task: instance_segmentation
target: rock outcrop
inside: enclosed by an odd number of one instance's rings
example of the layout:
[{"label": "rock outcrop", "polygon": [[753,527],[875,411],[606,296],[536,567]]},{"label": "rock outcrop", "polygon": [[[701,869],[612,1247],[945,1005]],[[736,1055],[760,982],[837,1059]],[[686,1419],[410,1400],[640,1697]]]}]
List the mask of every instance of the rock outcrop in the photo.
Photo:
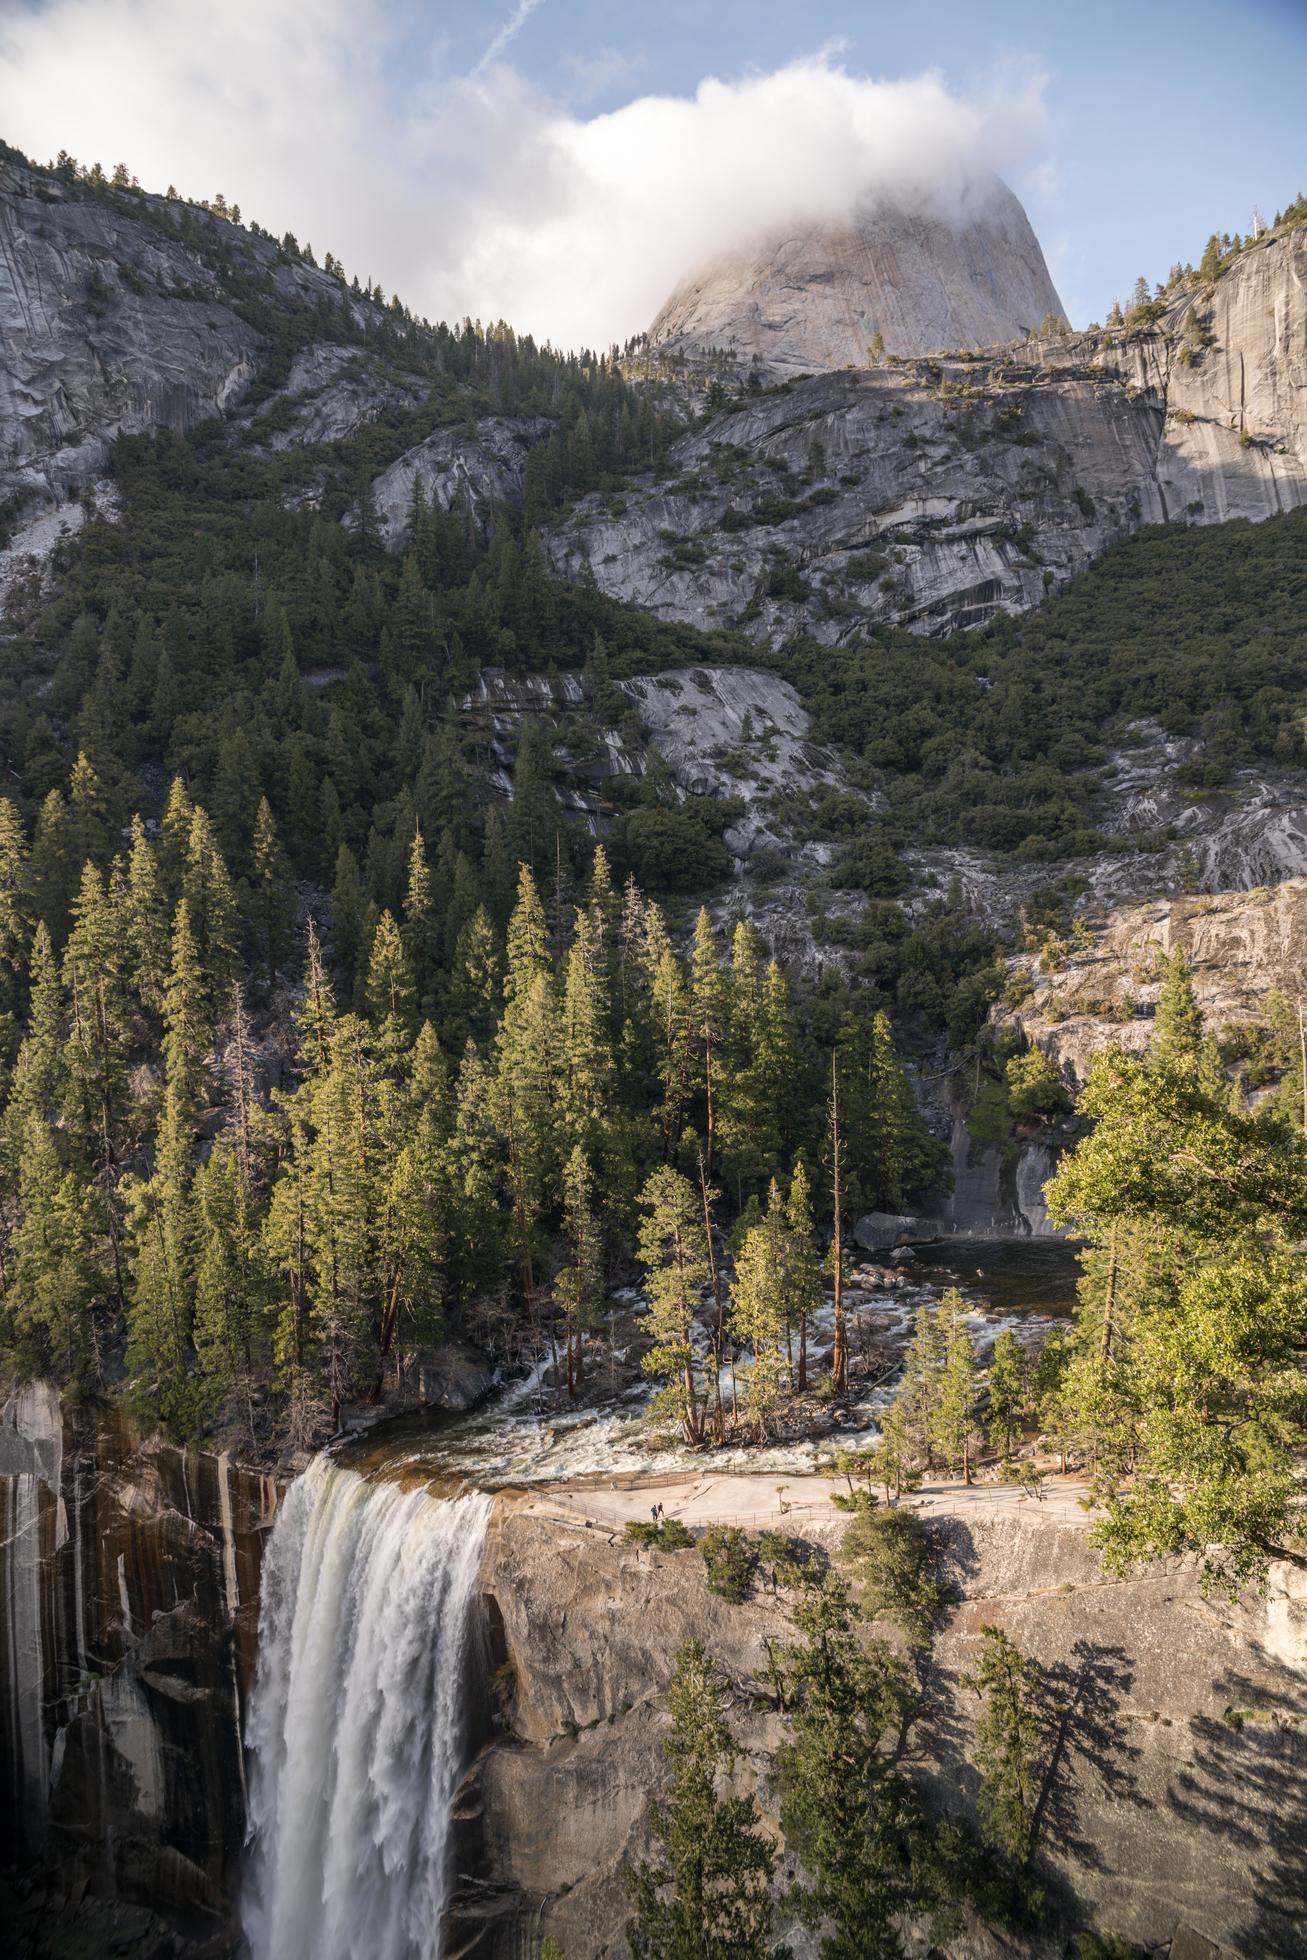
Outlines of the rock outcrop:
[{"label": "rock outcrop", "polygon": [[54,1387],[38,1381],[16,1391],[0,1416],[0,1772],[3,1776],[1,1834],[13,1860],[38,1861],[64,1901],[89,1895],[155,1909],[202,1935],[222,1930],[230,1918],[245,1828],[241,1712],[254,1669],[261,1548],[280,1494],[274,1477],[238,1468],[229,1459],[136,1440],[109,1407],[64,1416]]},{"label": "rock outcrop", "polygon": [[589,568],[603,591],[700,628],[737,627],[770,642],[801,631],[836,645],[883,624],[934,634],[1031,609],[1120,538],[1149,523],[1261,518],[1307,503],[1307,227],[1279,232],[1243,254],[1214,286],[1179,294],[1156,320],[1126,334],[1069,335],[964,359],[908,361],[817,375],[744,395],[700,423],[673,448],[670,471],[615,498],[590,498],[552,536],[554,566],[570,578]]},{"label": "rock outcrop", "polygon": [[1004,184],[993,178],[975,183],[948,205],[926,198],[871,199],[848,223],[805,224],[784,229],[695,271],[666,302],[649,330],[649,343],[666,354],[695,357],[724,351],[744,366],[756,361],[770,373],[809,373],[865,364],[875,336],[890,353],[913,354],[992,345],[1036,331],[1050,314],[1062,318],[1062,306],[1021,203]]},{"label": "rock outcrop", "polygon": [[1265,1021],[1268,996],[1277,987],[1296,999],[1307,984],[1307,881],[1299,877],[1270,888],[1159,898],[1116,907],[1090,922],[1081,942],[1065,944],[1053,962],[1028,953],[1010,962],[1010,971],[1024,997],[1003,1011],[1001,1019],[1055,1057],[1071,1082],[1082,1082],[1094,1057],[1111,1041],[1137,1054],[1151,1042],[1164,956],[1182,952],[1190,966],[1195,994],[1210,1033],[1220,1036]]},{"label": "rock outcrop", "polygon": [[[1188,1938],[1187,1951],[1284,1959],[1301,1952],[1302,1848],[1307,1839],[1307,1593],[1292,1567],[1274,1567],[1266,1596],[1235,1605],[1202,1596],[1193,1567],[1175,1560],[1122,1583],[1105,1579],[1080,1523],[1044,1518],[1038,1505],[990,1507],[979,1501],[929,1525],[954,1596],[932,1655],[928,1680],[948,1711],[928,1749],[928,1781],[939,1808],[974,1820],[976,1777],[966,1758],[974,1699],[964,1688],[985,1624],[1001,1625],[1040,1666],[1048,1691],[1048,1752],[1038,1807],[1038,1862],[1054,1913],[1048,1932],[995,1941],[976,1925],[931,1950],[952,1955],[1062,1955],[1069,1926],[1111,1931],[1157,1951]],[[738,1779],[778,1831],[770,1772],[780,1724],[768,1710],[768,1641],[785,1635],[782,1604],[768,1595],[740,1608],[711,1597],[697,1551],[652,1557],[603,1530],[543,1520],[502,1499],[484,1557],[483,1580],[497,1659],[502,1731],[475,1763],[461,1796],[461,1870],[470,1873],[456,1903],[449,1950],[489,1960],[517,1960],[549,1932],[575,1960],[618,1954],[627,1908],[620,1868],[647,1851],[646,1802],[663,1782],[664,1691],[679,1644],[694,1635],[714,1654],[730,1685],[730,1718],[744,1749]],[[815,1951],[801,1929],[792,1938],[797,1955]]]},{"label": "rock outcrop", "polygon": [[419,486],[426,502],[446,511],[460,498],[470,517],[484,523],[495,505],[520,501],[524,463],[529,450],[548,430],[550,425],[541,418],[484,417],[469,430],[460,426],[440,429],[401,456],[375,479],[372,487],[382,538],[390,549],[398,548],[407,537],[415,485]]},{"label": "rock outcrop", "polygon": [[258,335],[233,310],[201,256],[181,240],[162,199],[141,197],[138,216],[67,190],[58,179],[6,162],[0,168],[0,499],[57,501],[103,472],[115,436],[161,426],[188,427],[236,402],[253,376]]}]

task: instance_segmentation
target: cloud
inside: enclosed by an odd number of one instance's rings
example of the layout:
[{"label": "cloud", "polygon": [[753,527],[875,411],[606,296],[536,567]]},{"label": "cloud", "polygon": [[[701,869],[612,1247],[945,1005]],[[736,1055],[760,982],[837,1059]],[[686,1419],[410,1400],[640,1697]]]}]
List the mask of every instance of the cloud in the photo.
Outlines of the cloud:
[{"label": "cloud", "polygon": [[519,32],[531,15],[543,4],[543,0],[519,0],[512,14],[494,36],[470,73],[470,79],[475,79],[495,63]]},{"label": "cloud", "polygon": [[587,102],[608,90],[632,71],[634,64],[625,54],[610,48],[603,48],[592,56],[564,55],[562,65],[570,80],[568,99],[574,102]]},{"label": "cloud", "polygon": [[643,329],[673,286],[705,259],[774,226],[844,218],[862,198],[882,193],[959,214],[996,172],[1020,178],[1045,153],[1047,133],[1038,76],[1007,76],[979,99],[957,98],[935,74],[887,82],[847,73],[834,48],[768,73],[703,81],[691,97],[646,96],[594,117],[555,103],[497,58],[538,0],[519,0],[469,77],[450,73],[435,48],[424,73],[403,41],[406,0],[229,0],[220,11],[163,0],[49,0],[35,9],[0,0],[0,124],[10,139],[41,158],[65,145],[83,160],[126,161],[148,186],[238,199],[245,213],[336,253],[351,272],[377,277],[428,317],[499,319],[563,345],[603,345]]}]

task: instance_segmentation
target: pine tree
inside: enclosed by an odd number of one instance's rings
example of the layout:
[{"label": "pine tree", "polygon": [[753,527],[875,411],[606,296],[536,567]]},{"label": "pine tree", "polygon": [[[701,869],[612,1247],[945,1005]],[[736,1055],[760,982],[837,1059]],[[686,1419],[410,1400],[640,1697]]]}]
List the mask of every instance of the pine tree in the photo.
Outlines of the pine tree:
[{"label": "pine tree", "polygon": [[182,884],[195,810],[183,780],[179,775],[171,782],[162,823],[159,862],[165,906],[170,917],[182,893]]},{"label": "pine tree", "polygon": [[294,885],[268,798],[261,796],[254,818],[251,870],[251,898],[257,950],[270,988],[275,984],[276,974],[290,951],[294,919]]},{"label": "pine tree", "polygon": [[502,985],[502,965],[496,934],[485,906],[480,905],[461,930],[454,949],[448,995],[450,1036],[461,1044],[469,1038],[482,1045],[492,1034]]},{"label": "pine tree", "polygon": [[732,1299],[732,1324],[736,1338],[751,1350],[751,1364],[744,1378],[743,1404],[757,1440],[762,1440],[793,1376],[787,1357],[787,1240],[784,1211],[780,1191],[773,1179],[763,1221],[748,1231],[738,1256]]},{"label": "pine tree", "polygon": [[648,1303],[643,1320],[652,1345],[641,1362],[644,1372],[664,1382],[654,1402],[655,1415],[675,1417],[688,1444],[701,1442],[705,1396],[701,1394],[702,1359],[696,1351],[695,1338],[699,1296],[710,1275],[706,1237],[701,1218],[700,1197],[684,1177],[666,1165],[652,1174],[639,1197],[643,1216],[638,1233],[638,1256],[647,1273]]},{"label": "pine tree", "polygon": [[691,960],[690,977],[691,1010],[695,1040],[699,1049],[705,1105],[705,1143],[707,1174],[713,1176],[717,1147],[718,1076],[721,1068],[720,1053],[728,1025],[727,987],[708,910],[703,906],[697,915]]},{"label": "pine tree", "polygon": [[131,982],[143,1009],[150,1015],[161,1014],[169,964],[169,932],[157,855],[138,814],[132,820],[131,835],[132,841],[128,872],[127,907]]},{"label": "pine tree", "polygon": [[257,764],[247,729],[232,714],[219,737],[217,759],[209,802],[216,835],[227,863],[242,867],[249,862],[259,803],[263,801]]},{"label": "pine tree", "polygon": [[19,1049],[3,1118],[4,1158],[14,1173],[22,1163],[29,1123],[35,1121],[45,1128],[62,1096],[67,1056],[63,1038],[63,997],[49,930],[43,918],[35,928],[29,962],[29,1011],[27,1029]]},{"label": "pine tree", "polygon": [[213,1084],[208,1060],[212,1047],[207,988],[185,898],[179,904],[172,929],[170,969],[163,1006],[163,1051],[168,1095],[172,1104],[170,1120],[185,1132],[194,1131]]},{"label": "pine tree", "polygon": [[89,861],[102,865],[107,855],[110,824],[109,800],[97,773],[85,753],[79,752],[69,778],[67,817],[68,850],[71,863],[79,868]]},{"label": "pine tree", "polygon": [[[1095,1243],[1089,1286],[1067,1375],[1096,1366],[1115,1424],[1100,1441],[1100,1495],[1106,1508],[1093,1534],[1111,1570],[1126,1570],[1139,1560],[1192,1550],[1201,1557],[1206,1582],[1236,1588],[1262,1572],[1273,1548],[1297,1532],[1300,1501],[1290,1439],[1298,1419],[1297,1357],[1307,1339],[1307,1311],[1293,1249],[1307,1230],[1307,1145],[1298,1126],[1273,1109],[1235,1108],[1227,1084],[1200,1058],[1156,1044],[1142,1061],[1112,1046],[1093,1067],[1079,1102],[1088,1129],[1048,1186],[1051,1215]],[[1129,1484],[1112,1463],[1122,1442]]]},{"label": "pine tree", "polygon": [[833,1285],[833,1332],[832,1381],[837,1392],[842,1392],[847,1384],[847,1341],[843,1286],[844,1139],[841,1118],[838,1051],[833,1050],[831,1065],[831,1092],[827,1111],[832,1193],[832,1225],[831,1266]]},{"label": "pine tree", "polygon": [[501,1278],[505,1231],[496,1191],[502,1172],[502,1148],[497,1116],[496,1087],[490,1071],[473,1044],[469,1044],[462,1055],[454,1095],[454,1116],[446,1149],[444,1187],[448,1195],[451,1275],[454,1291],[474,1295]]},{"label": "pine tree", "polygon": [[84,1178],[62,1167],[53,1131],[38,1115],[28,1115],[19,1146],[18,1221],[11,1246],[6,1293],[21,1356],[33,1373],[54,1370],[71,1385],[85,1393],[97,1385],[100,1375],[99,1319],[111,1299],[104,1269],[104,1235],[97,1216],[95,1194]]},{"label": "pine tree", "polygon": [[266,1324],[272,1301],[272,1280],[252,1192],[241,1169],[238,1137],[229,1131],[218,1139],[196,1178],[196,1254],[194,1340],[213,1408],[220,1410],[230,1397],[240,1402],[250,1443],[256,1442],[255,1388],[267,1359]]},{"label": "pine tree", "polygon": [[561,1026],[561,1093],[563,1138],[580,1148],[585,1157],[596,1162],[603,1150],[612,1116],[615,1067],[608,1036],[609,1015],[604,965],[593,919],[587,911],[576,912],[574,937],[566,959]]},{"label": "pine tree", "polygon": [[773,958],[765,972],[761,997],[756,1061],[756,1093],[759,1127],[755,1145],[767,1168],[773,1171],[782,1159],[791,1134],[797,1061],[793,1040],[789,987],[778,963]]},{"label": "pine tree", "polygon": [[574,1145],[565,1167],[563,1177],[565,1258],[554,1284],[555,1297],[564,1314],[568,1395],[573,1397],[583,1371],[584,1335],[596,1332],[602,1323],[603,1287],[602,1238],[595,1213],[592,1175],[580,1145]]},{"label": "pine tree", "polygon": [[172,960],[164,1004],[165,1092],[152,1176],[127,1182],[127,1225],[131,1271],[128,1364],[140,1382],[149,1384],[149,1405],[172,1435],[188,1435],[198,1414],[188,1366],[192,1342],[197,1219],[192,1196],[199,1110],[207,1088],[207,993],[185,898],[179,904],[172,937]]},{"label": "pine tree", "polygon": [[20,816],[10,798],[0,798],[0,1060],[11,1060],[16,1041],[21,981],[28,935],[27,862],[26,841]]},{"label": "pine tree", "polygon": [[929,1838],[911,1793],[895,1764],[895,1743],[914,1704],[907,1671],[879,1639],[864,1645],[855,1631],[852,1602],[842,1578],[828,1574],[821,1583],[805,1590],[793,1612],[797,1638],[785,1648],[779,1665],[792,1711],[788,1738],[776,1753],[776,1781],[786,1845],[801,1862],[804,1877],[789,1896],[803,1921],[823,1933],[820,1951],[831,1960],[863,1955],[868,1960],[897,1960],[902,1951],[897,1922],[902,1914],[934,1903],[929,1882]]},{"label": "pine tree", "polygon": [[983,1838],[1019,1873],[1027,1869],[1033,1846],[1034,1819],[1039,1795],[1039,1765],[1042,1753],[1041,1684],[1039,1672],[1000,1628],[985,1625],[981,1630],[983,1646],[977,1670],[965,1683],[981,1698],[982,1708],[975,1735],[974,1759],[981,1778],[979,1803]]},{"label": "pine tree", "polygon": [[309,1147],[306,1117],[291,1103],[285,1127],[285,1153],[269,1201],[260,1236],[259,1253],[266,1261],[274,1288],[271,1306],[276,1315],[273,1339],[273,1381],[284,1397],[286,1428],[295,1447],[306,1447],[314,1436],[320,1411],[315,1332],[309,1314]]},{"label": "pine tree", "polygon": [[977,1399],[975,1349],[965,1318],[965,1304],[958,1289],[949,1287],[943,1295],[937,1313],[938,1341],[942,1350],[931,1416],[930,1443],[949,1470],[961,1470],[965,1484],[971,1484],[971,1446],[975,1429]]},{"label": "pine tree", "polygon": [[796,1160],[786,1201],[787,1239],[785,1261],[786,1324],[798,1328],[799,1352],[796,1385],[801,1394],[807,1390],[807,1341],[809,1320],[821,1307],[824,1296],[820,1265],[814,1242],[814,1228],[806,1170],[801,1157]]},{"label": "pine tree", "polygon": [[309,1079],[306,1102],[311,1127],[306,1200],[306,1232],[309,1306],[321,1359],[323,1384],[336,1424],[344,1401],[369,1383],[369,1332],[380,1320],[376,1234],[380,1215],[375,1148],[376,1080],[362,1021],[345,1015],[331,1027],[326,1065]]},{"label": "pine tree", "polygon": [[409,854],[407,886],[404,907],[403,943],[419,1001],[425,1011],[432,1005],[440,957],[440,926],[436,914],[432,884],[422,833],[419,827],[414,832]]},{"label": "pine tree", "polygon": [[413,1037],[417,1015],[417,997],[412,972],[399,929],[390,911],[382,911],[373,939],[366,984],[366,993],[369,1016],[377,1033],[377,1051],[389,1071],[394,1074]]},{"label": "pine tree", "polygon": [[1190,965],[1182,953],[1178,952],[1163,960],[1162,978],[1154,1025],[1154,1048],[1168,1057],[1196,1060],[1203,1035],[1203,1017],[1194,992]]},{"label": "pine tree", "polygon": [[663,946],[651,974],[650,1009],[657,1040],[657,1071],[662,1086],[661,1119],[662,1151],[664,1162],[674,1161],[692,1089],[693,1039],[690,1003],[680,963],[670,946]]},{"label": "pine tree", "polygon": [[1011,1458],[1015,1436],[1028,1404],[1027,1373],[1025,1351],[1012,1330],[1004,1329],[996,1337],[990,1360],[987,1382],[988,1400],[988,1435],[991,1448],[1006,1460]]},{"label": "pine tree", "polygon": [[893,1213],[901,1211],[909,1194],[922,1183],[931,1159],[928,1134],[917,1110],[907,1078],[898,1057],[888,1016],[880,1011],[873,1017],[867,1063],[866,1120],[860,1141],[869,1173],[870,1193],[876,1208]]},{"label": "pine tree", "polygon": [[734,1180],[737,1203],[742,1203],[749,1190],[757,1188],[766,1164],[761,1149],[756,1062],[760,1038],[761,1002],[761,975],[756,937],[746,922],[739,921],[734,930],[728,986],[728,1031],[720,1087],[718,1127],[723,1151]]},{"label": "pine tree", "polygon": [[775,1862],[774,1846],[759,1828],[752,1798],[718,1796],[717,1779],[734,1771],[735,1748],[722,1714],[722,1690],[703,1646],[692,1640],[679,1650],[668,1696],[672,1727],[664,1746],[672,1770],[667,1801],[651,1806],[650,1829],[658,1857],[638,1865],[626,1876],[633,1914],[624,1931],[634,1960],[768,1960],[773,1913],[770,1884]]},{"label": "pine tree", "polygon": [[505,1001],[510,1004],[527,995],[536,979],[550,973],[548,930],[543,906],[530,868],[523,862],[519,867],[517,898],[507,929],[507,955],[504,987]]},{"label": "pine tree", "polygon": [[405,1143],[383,1168],[379,1246],[381,1303],[376,1339],[378,1367],[369,1397],[375,1403],[381,1398],[386,1369],[402,1321],[408,1325],[416,1338],[431,1342],[439,1339],[444,1288],[445,1227],[431,1158],[420,1137]]},{"label": "pine tree", "polygon": [[518,900],[508,925],[505,1005],[497,1036],[497,1104],[500,1133],[507,1141],[514,1241],[522,1295],[534,1323],[538,1225],[554,1194],[557,1163],[558,1086],[560,1073],[558,1015],[549,956],[547,925],[535,881],[527,865],[520,866]]},{"label": "pine tree", "polygon": [[181,873],[181,894],[187,905],[189,922],[197,947],[205,979],[210,1010],[216,1016],[222,1009],[239,968],[239,921],[235,892],[206,812],[197,805],[192,814]]},{"label": "pine tree", "polygon": [[933,1468],[936,1458],[937,1414],[944,1349],[938,1317],[926,1299],[918,1303],[913,1338],[905,1354],[902,1375],[894,1403],[902,1428],[903,1439],[915,1462],[928,1469]]},{"label": "pine tree", "polygon": [[106,1177],[117,1160],[118,1130],[126,1090],[125,971],[127,962],[126,923],[121,910],[111,900],[98,869],[89,861],[85,867],[63,960],[63,982],[70,1009],[67,1041],[64,1108],[65,1122],[82,1162]]},{"label": "pine tree", "polygon": [[45,923],[53,938],[62,939],[67,926],[68,912],[84,860],[77,858],[68,809],[60,790],[52,788],[45,797],[37,818],[30,861],[30,875],[33,907],[39,919]]}]

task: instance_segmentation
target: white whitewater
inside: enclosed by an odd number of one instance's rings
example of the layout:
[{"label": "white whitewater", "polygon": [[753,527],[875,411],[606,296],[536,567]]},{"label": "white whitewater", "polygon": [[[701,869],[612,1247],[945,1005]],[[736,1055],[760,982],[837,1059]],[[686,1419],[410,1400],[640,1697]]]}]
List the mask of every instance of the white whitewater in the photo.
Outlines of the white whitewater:
[{"label": "white whitewater", "polygon": [[491,1500],[478,1494],[449,1500],[377,1481],[319,1459],[290,1487],[263,1565],[258,1668],[247,1731],[252,1766],[249,1818],[250,1861],[243,1917],[255,1960],[438,1960],[448,1887],[449,1808],[464,1766],[466,1666],[472,1602]]}]

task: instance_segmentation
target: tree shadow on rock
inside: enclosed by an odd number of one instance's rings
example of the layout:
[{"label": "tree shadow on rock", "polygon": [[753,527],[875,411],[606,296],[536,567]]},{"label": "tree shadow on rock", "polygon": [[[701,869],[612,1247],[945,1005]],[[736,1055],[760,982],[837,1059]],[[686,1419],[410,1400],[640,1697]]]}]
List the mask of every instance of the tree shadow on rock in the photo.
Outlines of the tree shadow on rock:
[{"label": "tree shadow on rock", "polygon": [[1106,1869],[1103,1853],[1093,1836],[1093,1812],[1105,1806],[1151,1809],[1151,1802],[1137,1787],[1136,1766],[1143,1751],[1130,1742],[1120,1708],[1134,1683],[1134,1663],[1125,1650],[1083,1639],[1076,1642],[1069,1659],[1044,1669],[1045,1703],[1048,1721],[1048,1746],[1032,1820],[1032,1845],[1046,1843],[1083,1868],[1100,1872]]},{"label": "tree shadow on rock", "polygon": [[1195,1716],[1190,1723],[1192,1762],[1174,1774],[1167,1795],[1168,1806],[1177,1817],[1210,1840],[1214,1858],[1245,1865],[1249,1917],[1238,1933],[1237,1951],[1255,1953],[1265,1960],[1300,1960],[1307,1947],[1307,1734],[1303,1733],[1304,1704],[1301,1686],[1288,1675],[1280,1688],[1229,1669],[1214,1685],[1215,1699],[1223,1705],[1221,1714]]}]

